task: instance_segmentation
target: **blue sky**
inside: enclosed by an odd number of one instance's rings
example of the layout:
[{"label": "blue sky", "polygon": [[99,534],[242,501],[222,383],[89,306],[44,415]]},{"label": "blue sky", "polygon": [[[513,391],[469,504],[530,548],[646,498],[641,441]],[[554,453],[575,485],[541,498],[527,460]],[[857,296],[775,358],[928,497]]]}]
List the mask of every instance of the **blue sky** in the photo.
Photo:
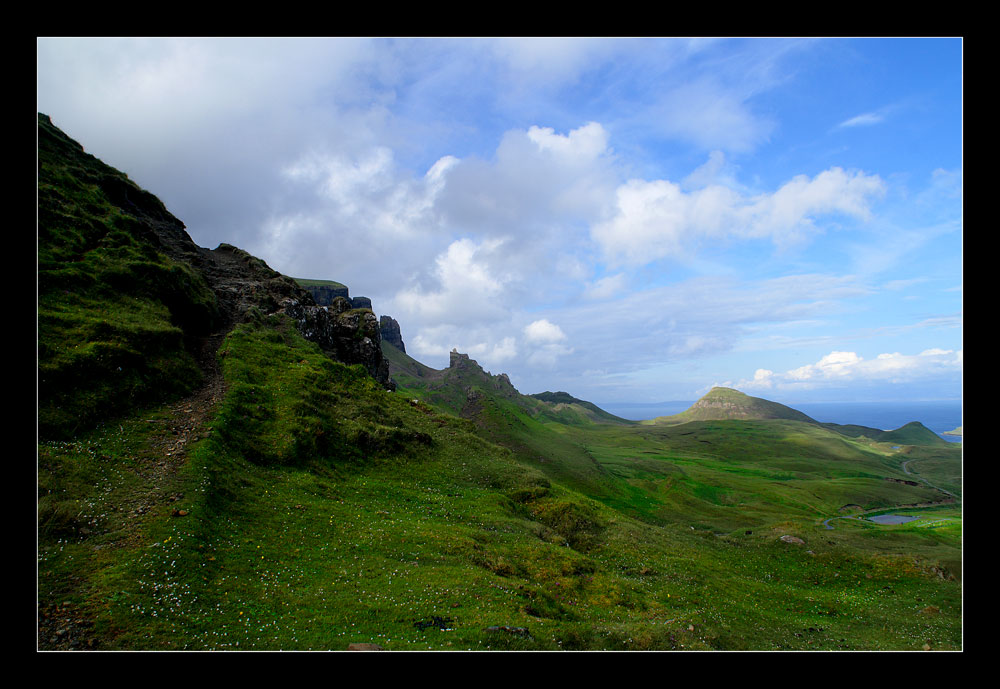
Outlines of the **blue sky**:
[{"label": "blue sky", "polygon": [[782,402],[958,399],[962,377],[962,40],[949,38],[445,39],[38,39],[38,109],[87,149],[160,197],[201,246],[235,243],[289,276],[339,280],[399,321],[408,353],[432,367],[445,368],[451,348],[466,352],[493,373],[506,372],[522,393],[561,390],[595,402],[648,402],[695,399],[716,384]]}]

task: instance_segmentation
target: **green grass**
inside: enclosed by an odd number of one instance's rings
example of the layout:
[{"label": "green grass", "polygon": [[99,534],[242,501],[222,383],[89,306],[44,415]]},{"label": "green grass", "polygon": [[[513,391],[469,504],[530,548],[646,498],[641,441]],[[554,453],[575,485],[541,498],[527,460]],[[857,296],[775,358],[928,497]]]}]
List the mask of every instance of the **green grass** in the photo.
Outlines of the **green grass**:
[{"label": "green grass", "polygon": [[[576,431],[603,465],[602,480],[616,491],[591,497],[556,480],[543,464],[482,438],[476,425],[380,389],[357,369],[332,362],[280,319],[268,319],[236,330],[219,350],[229,389],[209,432],[173,481],[188,517],[152,516],[127,540],[105,511],[141,489],[134,448],[152,439],[141,419],[99,429],[72,445],[51,443],[44,448],[41,478],[52,506],[40,536],[40,596],[53,602],[70,591],[93,618],[102,649],[346,649],[351,642],[375,643],[393,650],[525,649],[878,649],[961,648],[961,589],[944,562],[957,554],[956,525],[884,527],[841,519],[834,530],[822,530],[801,493],[820,493],[818,514],[842,497],[822,496],[823,480],[800,477],[780,462],[785,449],[771,443],[790,429],[710,424],[695,435],[713,438],[714,455],[682,432],[608,426]],[[841,472],[848,450],[840,448],[810,473]],[[770,449],[762,456],[734,459],[727,454],[733,446],[750,450],[755,439]],[[856,447],[854,459],[877,466],[890,458]],[[782,543],[785,533],[802,537],[806,545]],[[817,457],[838,447],[835,443],[811,449]],[[803,438],[785,440],[802,452]],[[57,514],[77,514],[61,526]],[[77,502],[51,496],[77,494]],[[96,517],[87,535],[80,529]]]}]

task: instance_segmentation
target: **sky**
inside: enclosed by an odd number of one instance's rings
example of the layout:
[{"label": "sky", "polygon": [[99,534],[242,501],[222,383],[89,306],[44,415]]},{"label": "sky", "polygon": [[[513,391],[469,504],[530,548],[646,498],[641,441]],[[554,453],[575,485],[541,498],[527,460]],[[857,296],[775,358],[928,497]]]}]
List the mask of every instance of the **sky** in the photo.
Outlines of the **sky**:
[{"label": "sky", "polygon": [[236,244],[292,277],[337,280],[399,322],[407,353],[433,368],[446,368],[453,347],[494,373],[506,372],[521,393],[561,390],[596,403],[695,400],[717,384],[781,402],[955,400],[962,395],[962,207],[963,43],[959,38],[169,38],[41,38],[37,40],[37,109],[96,156],[159,197],[201,247]]}]

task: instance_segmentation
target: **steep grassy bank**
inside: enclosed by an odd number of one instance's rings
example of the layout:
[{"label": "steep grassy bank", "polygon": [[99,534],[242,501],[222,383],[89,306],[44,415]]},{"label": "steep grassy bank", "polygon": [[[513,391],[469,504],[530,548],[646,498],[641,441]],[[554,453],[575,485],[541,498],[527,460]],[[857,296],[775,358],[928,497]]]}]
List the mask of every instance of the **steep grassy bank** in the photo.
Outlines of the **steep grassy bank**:
[{"label": "steep grassy bank", "polygon": [[39,115],[38,165],[38,349],[39,423],[42,436],[67,438],[105,417],[191,392],[202,382],[191,338],[210,333],[219,317],[215,297],[198,271],[168,256],[152,228],[154,223],[180,234],[184,228],[153,195],[139,188],[123,174],[101,163],[53,126],[47,116]]}]

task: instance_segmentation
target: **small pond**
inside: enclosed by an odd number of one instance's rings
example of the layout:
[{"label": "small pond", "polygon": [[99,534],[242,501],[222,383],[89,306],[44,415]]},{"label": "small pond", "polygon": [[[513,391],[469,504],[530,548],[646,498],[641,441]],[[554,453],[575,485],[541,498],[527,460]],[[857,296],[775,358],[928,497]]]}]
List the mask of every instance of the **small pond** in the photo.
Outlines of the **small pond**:
[{"label": "small pond", "polygon": [[890,514],[871,516],[867,520],[880,524],[886,525],[903,524],[917,519],[920,517]]}]

